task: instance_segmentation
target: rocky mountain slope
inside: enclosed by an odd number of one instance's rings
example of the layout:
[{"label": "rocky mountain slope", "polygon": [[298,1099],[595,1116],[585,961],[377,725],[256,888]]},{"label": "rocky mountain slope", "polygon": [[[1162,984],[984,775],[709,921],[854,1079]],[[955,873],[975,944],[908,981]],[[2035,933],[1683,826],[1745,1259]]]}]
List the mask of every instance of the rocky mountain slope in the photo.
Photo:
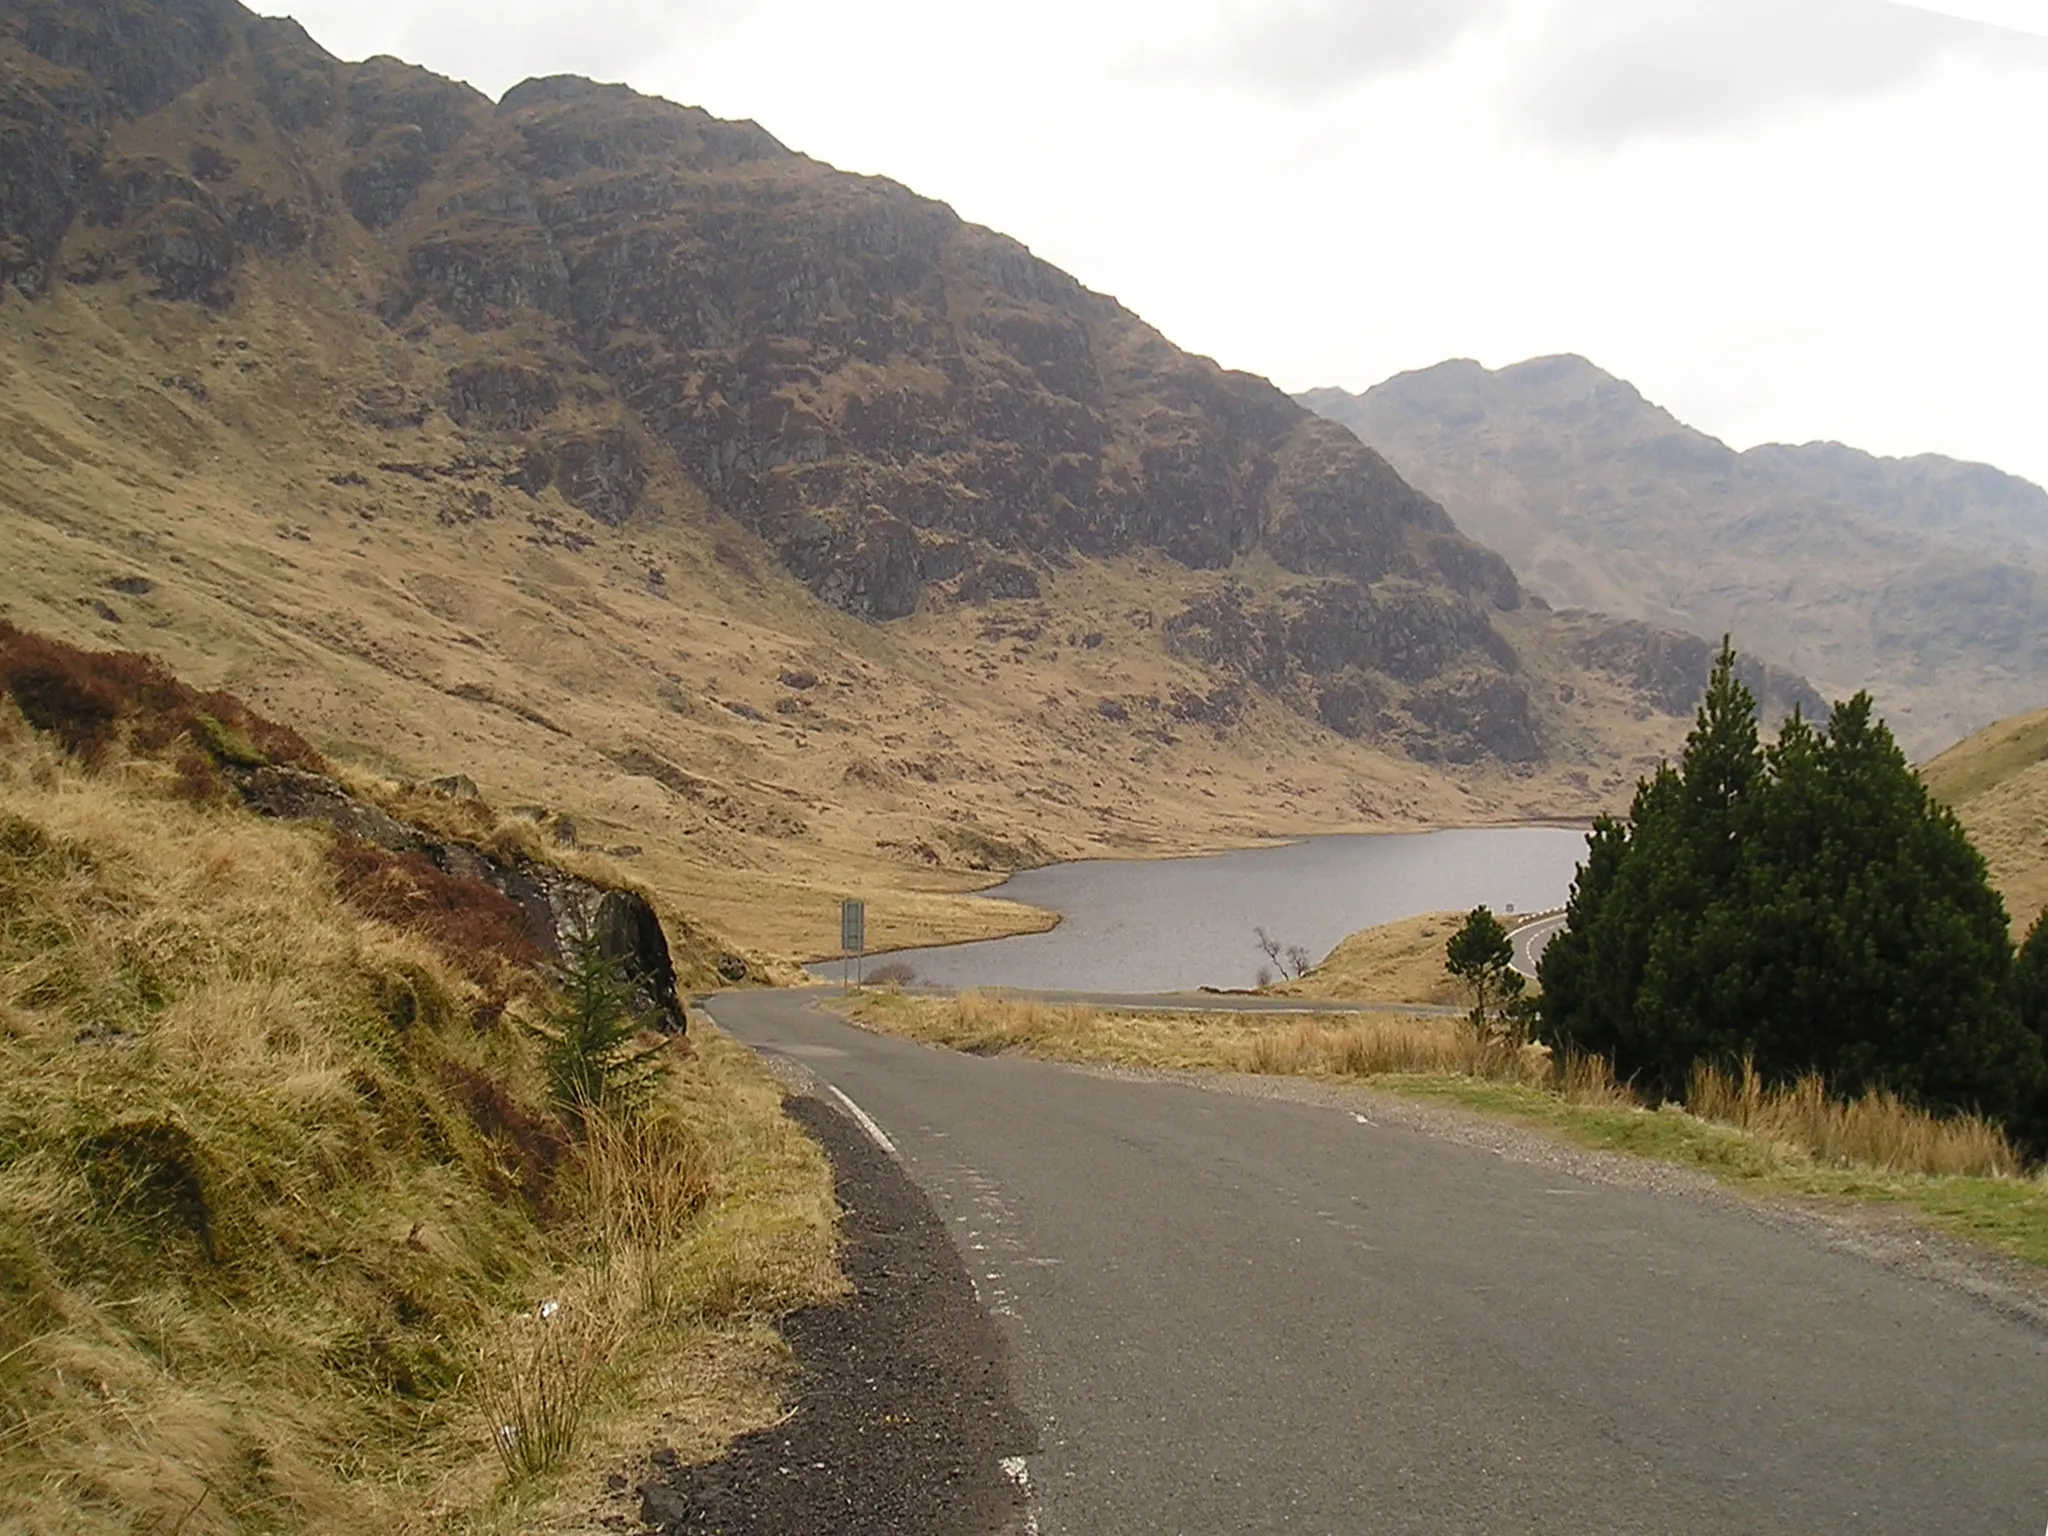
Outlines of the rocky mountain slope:
[{"label": "rocky mountain slope", "polygon": [[469,769],[499,801],[540,800],[726,931],[787,952],[828,941],[838,893],[875,895],[880,942],[971,935],[1023,916],[951,897],[1003,867],[1087,850],[1180,848],[1281,832],[1554,814],[1610,804],[1677,735],[1705,673],[1706,647],[1689,637],[1531,606],[1510,569],[1353,437],[1260,381],[1180,352],[1114,301],[892,182],[843,174],[784,148],[760,128],[575,79],[530,81],[499,101],[391,59],[340,63],[289,22],[255,17],[227,0],[21,0],[0,10],[0,437],[5,611],[65,638],[145,647],[308,724],[332,752],[402,776]]},{"label": "rocky mountain slope", "polygon": [[1359,396],[1328,388],[1300,396],[1301,402],[1354,430],[1416,485],[1444,502],[1461,529],[1502,552],[1537,592],[1554,601],[1696,631],[1734,633],[1740,645],[1793,666],[1835,697],[1869,686],[1910,753],[1928,753],[1999,716],[2038,705],[2048,688],[2048,491],[1992,468],[1933,456],[1883,460],[1837,444],[1768,445],[1740,453],[1682,423],[1585,359],[1561,355],[1491,371],[1465,360],[1401,375]]},{"label": "rocky mountain slope", "polygon": [[1986,859],[2018,932],[2023,936],[2048,906],[2048,710],[2040,710],[1993,724],[1946,751],[1921,769],[1932,792],[1955,810]]}]

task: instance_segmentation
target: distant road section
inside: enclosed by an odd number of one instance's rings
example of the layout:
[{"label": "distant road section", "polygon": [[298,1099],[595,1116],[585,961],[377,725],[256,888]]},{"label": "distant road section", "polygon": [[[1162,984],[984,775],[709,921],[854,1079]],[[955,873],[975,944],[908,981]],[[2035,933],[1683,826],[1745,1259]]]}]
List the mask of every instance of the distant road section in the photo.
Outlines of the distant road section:
[{"label": "distant road section", "polygon": [[1566,915],[1559,913],[1524,925],[1511,933],[1513,952],[1512,967],[1529,980],[1536,979],[1538,965],[1543,952],[1553,937],[1563,929],[1566,923]]}]

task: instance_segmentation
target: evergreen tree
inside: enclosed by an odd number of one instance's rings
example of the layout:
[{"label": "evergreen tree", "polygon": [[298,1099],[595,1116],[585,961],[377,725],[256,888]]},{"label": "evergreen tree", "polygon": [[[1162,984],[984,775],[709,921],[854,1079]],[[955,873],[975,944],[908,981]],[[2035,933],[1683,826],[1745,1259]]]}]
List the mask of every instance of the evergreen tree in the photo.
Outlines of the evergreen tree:
[{"label": "evergreen tree", "polygon": [[1472,988],[1474,1004],[1468,1018],[1474,1032],[1483,1039],[1520,1036],[1524,1013],[1517,1006],[1527,985],[1524,978],[1512,968],[1513,950],[1510,935],[1487,906],[1475,907],[1446,946],[1446,970]]},{"label": "evergreen tree", "polygon": [[2048,912],[2040,914],[2012,969],[2012,999],[2014,1019],[2025,1033],[2039,1069],[2034,1079],[2033,1106],[2019,1117],[2015,1130],[2036,1154],[2048,1157]]},{"label": "evergreen tree", "polygon": [[1931,1108],[1969,1108],[2048,1133],[2048,1059],[2038,971],[2015,977],[2005,915],[1982,862],[1950,812],[1933,802],[1864,694],[1836,706],[1822,731],[1795,712],[1768,751],[1759,743],[1753,698],[1736,677],[1733,649],[1725,642],[1681,761],[1640,785],[1626,825],[1597,823],[1560,933],[1542,962],[1543,1035],[1552,1045],[1609,1053],[1619,1073],[1658,1093],[1680,1094],[1695,1063],[1752,1061],[1768,1080],[1818,1071],[1842,1094],[1887,1087]]},{"label": "evergreen tree", "polygon": [[1611,1022],[1599,1006],[1601,985],[1607,971],[1594,960],[1593,945],[1628,851],[1629,835],[1626,825],[1604,814],[1595,820],[1584,862],[1578,867],[1565,910],[1565,924],[1544,949],[1537,965],[1542,997],[1543,1034],[1554,1046],[1610,1054],[1614,1044]]},{"label": "evergreen tree", "polygon": [[638,1108],[653,1088],[664,1041],[640,1041],[650,1022],[617,958],[607,956],[593,938],[571,940],[558,997],[549,1019],[537,1028],[542,1040],[542,1060],[556,1104],[575,1126],[584,1126],[593,1114],[609,1109],[629,1113]]},{"label": "evergreen tree", "polygon": [[1739,1052],[1749,1026],[1750,991],[1740,961],[1746,924],[1738,902],[1737,878],[1744,838],[1766,770],[1754,696],[1736,675],[1736,654],[1726,636],[1678,768],[1679,791],[1671,797],[1664,822],[1637,838],[1649,860],[1646,876],[1648,942],[1637,1006],[1637,1070],[1668,1094],[1682,1093],[1694,1061]]},{"label": "evergreen tree", "polygon": [[1845,1095],[1882,1085],[1932,1107],[1977,1109],[2006,1119],[2015,1113],[2031,1072],[2006,995],[2013,954],[2007,917],[1982,860],[1951,811],[1934,802],[1874,710],[1866,693],[1835,706],[1821,748],[1823,786],[1813,911],[1805,925],[1815,936],[1814,979],[1804,982],[1808,994],[1826,988],[1832,1006],[1790,1021],[1775,998],[1758,1054],[1781,1076],[1805,1068],[1819,1069]]}]

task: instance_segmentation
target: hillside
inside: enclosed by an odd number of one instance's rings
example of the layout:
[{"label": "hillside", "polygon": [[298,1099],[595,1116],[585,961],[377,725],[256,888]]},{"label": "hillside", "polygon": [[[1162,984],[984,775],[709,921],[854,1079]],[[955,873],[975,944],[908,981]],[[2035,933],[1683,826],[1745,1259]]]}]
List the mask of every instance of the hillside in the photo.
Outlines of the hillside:
[{"label": "hillside", "polygon": [[1991,725],[1932,760],[1920,772],[1935,795],[1953,808],[1986,858],[2019,934],[2024,935],[2048,905],[2048,708]]},{"label": "hillside", "polygon": [[1928,754],[1997,717],[2037,705],[2048,666],[2048,491],[1988,467],[1930,456],[1885,460],[1836,444],[1768,445],[1740,453],[1689,427],[1584,359],[1563,355],[1491,371],[1464,360],[1398,376],[1358,396],[1327,388],[1299,398],[1379,450],[1413,483],[1444,503],[1461,529],[1503,553],[1534,590],[1552,601],[1714,635],[1732,631],[1739,646],[1795,667],[1833,698],[1869,687],[1910,754]]},{"label": "hillside", "polygon": [[[600,1528],[604,1474],[640,1472],[651,1443],[703,1458],[778,1412],[787,1357],[770,1320],[837,1291],[830,1173],[754,1057],[710,1032],[649,1037],[662,1070],[635,1114],[565,1112],[537,1029],[561,1014],[542,961],[557,960],[569,913],[610,949],[609,917],[647,910],[504,837],[474,845],[346,794],[301,739],[222,695],[201,696],[133,656],[80,655],[0,625],[0,1208],[0,1529],[23,1535],[582,1531]],[[621,957],[667,971],[661,930],[627,922]],[[436,820],[488,825],[486,810],[469,798],[419,808]],[[274,800],[279,785],[321,792],[292,812]],[[535,1389],[569,1413],[547,1434]],[[322,823],[339,810],[356,837]]]},{"label": "hillside", "polygon": [[877,944],[968,937],[1043,919],[957,896],[1005,868],[1077,853],[1182,849],[1302,831],[1549,816],[1617,805],[1644,764],[1676,742],[1707,669],[1699,640],[1527,604],[1512,572],[1354,438],[1260,381],[1180,352],[1120,306],[939,204],[791,153],[758,127],[573,79],[528,82],[498,102],[392,59],[340,63],[289,22],[256,18],[227,0],[38,0],[0,12],[0,127],[10,182],[0,205],[0,426],[4,612],[71,641],[139,647],[302,723],[330,754],[397,778],[470,772],[499,803],[537,805],[562,835],[614,851],[669,903],[744,943],[786,956],[829,945],[840,894],[868,895]]}]

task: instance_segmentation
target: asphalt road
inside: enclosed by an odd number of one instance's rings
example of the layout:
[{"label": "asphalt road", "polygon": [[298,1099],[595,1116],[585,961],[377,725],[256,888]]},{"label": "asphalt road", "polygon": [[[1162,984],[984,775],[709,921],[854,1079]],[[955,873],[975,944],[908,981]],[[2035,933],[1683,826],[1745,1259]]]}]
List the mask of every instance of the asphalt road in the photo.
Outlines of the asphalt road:
[{"label": "asphalt road", "polygon": [[1567,920],[1565,914],[1558,914],[1523,925],[1511,932],[1513,955],[1511,963],[1514,970],[1531,980],[1536,979],[1538,965],[1545,946],[1563,929]]},{"label": "asphalt road", "polygon": [[1349,1110],[939,1051],[851,1028],[811,1010],[800,993],[749,993],[712,1002],[718,1024],[763,1052],[800,1063],[866,1114],[947,1224],[1011,1352],[1010,1375],[1037,1441],[1019,1446],[1048,1536],[1302,1532],[1701,1533],[2036,1533],[2048,1525],[2048,1330],[1942,1284],[1838,1250],[1798,1223],[1764,1220],[1737,1201],[1582,1176],[1567,1159],[1522,1161],[1423,1130],[1365,1121]]}]

